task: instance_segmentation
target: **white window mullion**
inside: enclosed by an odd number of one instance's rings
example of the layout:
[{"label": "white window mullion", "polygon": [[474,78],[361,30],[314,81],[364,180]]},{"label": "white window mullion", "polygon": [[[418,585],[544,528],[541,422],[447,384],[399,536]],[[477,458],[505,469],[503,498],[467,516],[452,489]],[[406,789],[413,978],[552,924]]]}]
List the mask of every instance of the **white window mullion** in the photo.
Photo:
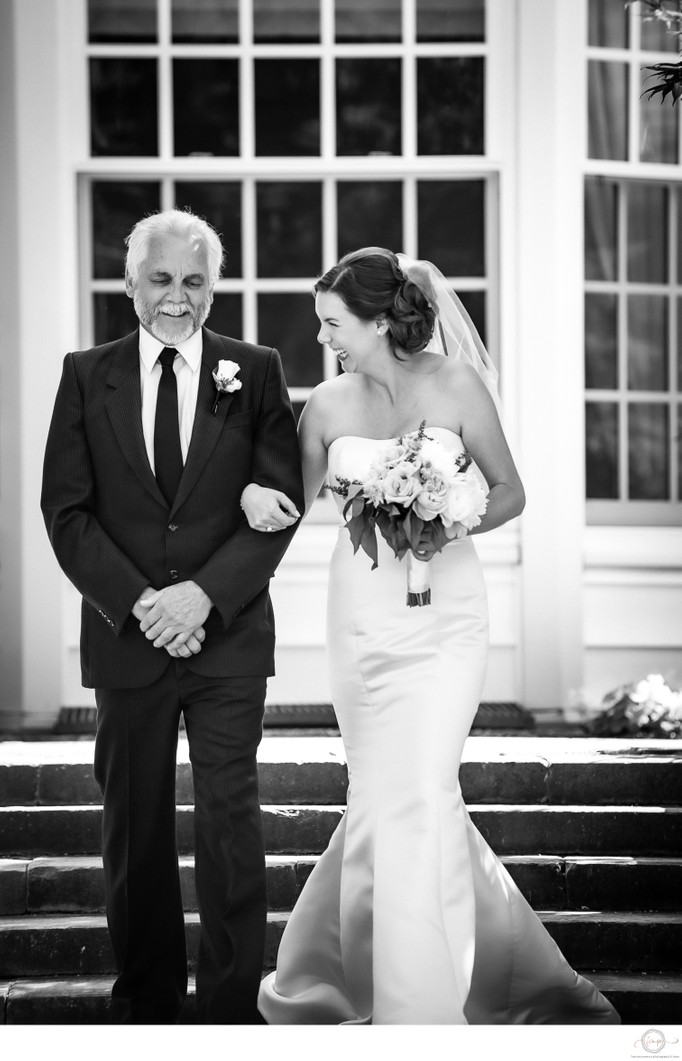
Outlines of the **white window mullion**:
[{"label": "white window mullion", "polygon": [[335,69],[336,55],[334,43],[334,0],[321,0],[321,22],[320,26],[321,36],[320,85],[321,157],[328,165],[333,162],[336,152],[336,92]]},{"label": "white window mullion", "polygon": [[416,36],[416,0],[403,0],[402,13],[402,34],[403,38],[402,61],[402,148],[403,158],[411,160],[417,158],[417,123],[418,119],[417,96],[417,60],[415,52]]},{"label": "white window mullion", "polygon": [[641,36],[640,30],[641,26],[640,15],[635,4],[628,7],[630,45],[628,69],[628,141],[626,156],[630,163],[638,163],[640,158],[640,97],[641,93],[640,82],[640,59],[639,52]]},{"label": "white window mullion", "polygon": [[162,177],[160,191],[160,207],[162,211],[172,209],[175,205],[175,179],[169,176]]},{"label": "white window mullion", "polygon": [[[667,381],[670,398],[669,411],[669,466],[670,470],[669,495],[672,500],[682,500],[678,495],[678,447],[676,443],[677,433],[675,396],[677,391],[678,382],[676,374],[677,360],[680,356],[679,347],[677,304],[679,289],[676,284],[679,266],[677,239],[669,238],[668,279],[669,287],[668,310],[668,342]],[[679,219],[680,194],[672,183],[668,188],[669,220],[668,229],[670,233],[680,232]]]},{"label": "white window mullion", "polygon": [[81,341],[85,348],[94,345],[94,322],[92,281],[93,259],[93,229],[91,181],[80,176],[78,183],[79,211],[81,223],[78,235],[80,267],[83,281],[80,289],[85,291],[85,297],[80,298],[80,329]]},{"label": "white window mullion", "polygon": [[241,46],[239,81],[240,159],[249,161],[255,157],[255,81],[253,35],[253,9],[252,0],[239,0],[239,30]]},{"label": "white window mullion", "polygon": [[157,13],[157,27],[159,44],[157,77],[159,98],[158,116],[159,128],[159,155],[161,159],[168,160],[172,158],[174,153],[173,132],[173,92],[171,46],[171,0],[158,0]]},{"label": "white window mullion", "polygon": [[404,179],[402,188],[403,210],[403,249],[406,254],[414,257],[418,257],[418,228],[417,205],[417,178],[409,176]]},{"label": "white window mullion", "polygon": [[325,271],[333,265],[338,259],[337,193],[337,183],[335,178],[328,176],[322,181],[322,267]]},{"label": "white window mullion", "polygon": [[617,380],[618,394],[618,493],[621,499],[629,499],[628,478],[628,374],[628,298],[627,275],[627,222],[628,196],[626,184],[620,184],[618,192],[617,227],[617,275],[619,292],[618,301],[618,376]]},{"label": "white window mullion", "polygon": [[[322,237],[323,271],[327,271],[338,259],[337,189],[337,183],[334,177],[330,176],[324,179],[322,189]],[[325,379],[333,378],[338,373],[338,363],[334,352],[325,344],[322,349],[323,353],[323,374]],[[313,308],[311,298],[311,313]]]},{"label": "white window mullion", "polygon": [[256,254],[257,238],[256,191],[256,179],[246,178],[242,185],[242,260],[244,285],[243,306],[243,321],[244,337],[247,341],[255,342],[257,337],[257,304],[256,283],[257,261]]}]

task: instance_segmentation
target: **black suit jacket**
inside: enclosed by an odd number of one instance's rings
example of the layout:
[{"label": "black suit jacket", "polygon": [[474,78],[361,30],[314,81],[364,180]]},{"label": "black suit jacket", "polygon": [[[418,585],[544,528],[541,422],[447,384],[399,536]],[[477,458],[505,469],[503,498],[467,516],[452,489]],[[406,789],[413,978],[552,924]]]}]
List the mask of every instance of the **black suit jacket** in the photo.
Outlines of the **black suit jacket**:
[{"label": "black suit jacket", "polygon": [[[66,355],[48,437],[43,474],[42,507],[48,533],[59,564],[82,595],[81,662],[85,687],[121,688],[146,686],[160,677],[172,658],[145,638],[130,611],[146,585],[158,589],[190,578],[200,585],[215,604],[205,624],[206,638],[201,651],[188,662],[192,670],[211,677],[274,674],[274,624],[268,584],[296,529],[270,534],[251,531],[239,506],[241,491],[250,480],[285,491],[302,512],[303,495],[296,427],[277,351],[222,337],[204,328],[201,372],[192,438],[177,495],[170,509],[149,466],[142,429],[138,331],[106,345]],[[239,363],[242,389],[222,395],[215,415],[212,411],[217,394],[211,372],[222,358]]]}]

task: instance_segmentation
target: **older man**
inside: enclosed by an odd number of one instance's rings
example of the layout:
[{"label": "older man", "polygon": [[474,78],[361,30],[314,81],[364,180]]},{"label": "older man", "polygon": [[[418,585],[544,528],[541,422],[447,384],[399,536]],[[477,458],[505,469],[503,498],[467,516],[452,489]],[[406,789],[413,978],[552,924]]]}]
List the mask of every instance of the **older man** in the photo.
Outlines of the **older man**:
[{"label": "older man", "polygon": [[293,535],[299,512],[277,513],[290,529],[267,535],[250,529],[240,509],[240,494],[250,481],[281,488],[300,507],[303,503],[296,429],[277,351],[219,336],[204,327],[223,260],[222,244],[211,226],[189,213],[171,210],[141,220],[127,239],[126,289],[134,304],[141,328],[122,339],[66,356],[46,448],[41,506],[58,563],[82,595],[81,657],[83,685],[94,688],[98,712],[94,770],[103,794],[103,850],[108,921],[118,973],[112,994],[115,1020],[132,1023],[170,1023],[178,1021],[187,989],[187,959],[175,833],[175,776],[178,723],[183,713],[193,769],[196,884],[201,926],[197,968],[197,1009],[202,1023],[256,1023],[266,917],[264,855],[258,796],[256,753],[261,736],[267,676],[273,674],[274,628],[268,584]]}]

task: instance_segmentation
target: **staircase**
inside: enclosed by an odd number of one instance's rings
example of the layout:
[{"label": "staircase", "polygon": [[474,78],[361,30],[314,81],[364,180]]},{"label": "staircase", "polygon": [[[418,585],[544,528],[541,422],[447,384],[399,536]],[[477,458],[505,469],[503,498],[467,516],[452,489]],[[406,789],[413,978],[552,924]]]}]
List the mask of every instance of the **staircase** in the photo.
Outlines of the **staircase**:
[{"label": "staircase", "polygon": [[[585,972],[612,1001],[625,1024],[653,1025],[677,1022],[682,1011],[682,782],[682,752],[676,742],[510,736],[472,736],[467,743],[461,774],[463,791],[474,822],[503,861],[575,969]],[[0,742],[0,1024],[106,1024],[113,967],[103,908],[99,792],[92,776],[93,741]],[[259,753],[263,817],[268,855],[269,916],[266,967],[272,969],[283,926],[300,890],[343,813],[347,778],[343,749],[338,736],[272,736],[264,738]],[[192,857],[192,788],[186,741],[181,738],[177,773],[178,835],[190,962],[196,953],[198,931]],[[183,1022],[196,1020],[191,991]]]}]

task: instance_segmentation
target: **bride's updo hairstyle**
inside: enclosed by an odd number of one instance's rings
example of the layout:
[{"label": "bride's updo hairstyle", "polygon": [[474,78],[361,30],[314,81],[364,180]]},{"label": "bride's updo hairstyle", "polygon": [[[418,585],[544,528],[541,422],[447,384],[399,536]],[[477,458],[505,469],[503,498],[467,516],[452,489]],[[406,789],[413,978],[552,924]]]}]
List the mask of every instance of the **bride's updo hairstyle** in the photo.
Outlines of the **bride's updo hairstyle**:
[{"label": "bride's updo hairstyle", "polygon": [[419,288],[403,276],[397,256],[391,251],[381,247],[366,247],[347,254],[315,283],[314,292],[328,292],[336,294],[353,314],[364,321],[372,321],[381,318],[386,320],[391,343],[396,356],[398,350],[411,354],[422,351],[431,339],[435,321],[434,312]]}]

